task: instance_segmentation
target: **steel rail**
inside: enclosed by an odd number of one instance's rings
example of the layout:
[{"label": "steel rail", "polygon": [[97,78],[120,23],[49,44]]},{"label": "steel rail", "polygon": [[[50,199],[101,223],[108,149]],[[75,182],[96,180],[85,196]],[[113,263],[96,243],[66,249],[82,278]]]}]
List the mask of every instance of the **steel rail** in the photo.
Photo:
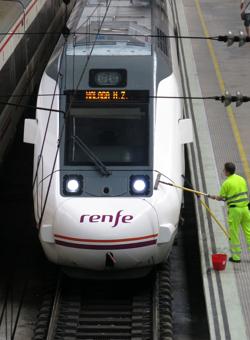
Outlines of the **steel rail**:
[{"label": "steel rail", "polygon": [[54,338],[55,333],[55,329],[57,322],[58,317],[60,308],[60,304],[62,291],[62,275],[60,272],[59,277],[57,283],[55,295],[52,308],[51,315],[49,322],[47,336],[46,335],[46,340],[53,340]]}]

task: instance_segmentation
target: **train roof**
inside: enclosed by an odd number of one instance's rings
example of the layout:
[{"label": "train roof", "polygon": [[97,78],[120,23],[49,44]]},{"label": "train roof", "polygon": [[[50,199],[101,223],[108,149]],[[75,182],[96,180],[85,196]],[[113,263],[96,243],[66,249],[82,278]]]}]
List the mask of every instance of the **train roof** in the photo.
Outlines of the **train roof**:
[{"label": "train roof", "polygon": [[[93,0],[88,0],[82,14],[77,18],[76,29],[77,34],[74,43],[68,45],[67,51],[67,55],[87,55],[91,53],[93,55],[151,55],[151,43],[149,37],[144,37],[151,34],[151,29],[152,25],[151,18],[151,10],[150,1],[143,1],[113,0],[108,10],[104,21],[102,19],[105,15],[107,9],[106,2],[102,2],[99,6],[99,1]],[[95,45],[93,50],[93,41]]]},{"label": "train roof", "polygon": [[[111,26],[114,24],[118,27],[120,22],[123,27],[125,22],[129,22],[140,27],[140,29],[144,34],[144,31],[151,31],[151,7],[149,1],[141,1],[137,3],[141,5],[135,5],[135,1],[133,2],[126,0],[113,0],[108,8],[108,11],[103,24]],[[77,31],[81,31],[81,29],[88,27],[92,23],[96,23],[100,24],[105,14],[107,7],[103,1],[100,6],[99,1],[95,0],[88,0],[80,18],[77,25]]]},{"label": "train roof", "polygon": [[[76,5],[67,23],[67,25],[71,33],[67,38],[62,36],[50,60],[46,69],[46,73],[52,78],[56,80],[59,68],[66,82],[76,82],[84,67],[90,68],[95,66],[110,68],[124,68],[129,69],[132,74],[143,64],[147,71],[152,73],[152,65],[154,57],[158,66],[156,80],[158,81],[171,74],[172,70],[171,50],[170,43],[164,35],[169,33],[169,29],[170,23],[167,15],[158,4],[149,0],[111,0],[111,6],[107,7],[110,1],[84,0],[79,0]],[[151,34],[159,34],[158,39],[151,38]],[[67,83],[67,88],[73,88],[75,85]],[[63,58],[59,59],[61,54],[63,54]],[[61,64],[59,60],[63,60]]]}]

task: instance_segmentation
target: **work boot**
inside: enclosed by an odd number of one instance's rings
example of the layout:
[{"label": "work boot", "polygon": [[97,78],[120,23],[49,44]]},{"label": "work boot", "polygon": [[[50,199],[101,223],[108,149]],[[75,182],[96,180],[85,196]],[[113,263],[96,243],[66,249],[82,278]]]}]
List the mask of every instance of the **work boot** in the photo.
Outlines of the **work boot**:
[{"label": "work boot", "polygon": [[232,257],[230,257],[229,260],[230,262],[239,263],[242,261],[239,259],[237,260]]}]

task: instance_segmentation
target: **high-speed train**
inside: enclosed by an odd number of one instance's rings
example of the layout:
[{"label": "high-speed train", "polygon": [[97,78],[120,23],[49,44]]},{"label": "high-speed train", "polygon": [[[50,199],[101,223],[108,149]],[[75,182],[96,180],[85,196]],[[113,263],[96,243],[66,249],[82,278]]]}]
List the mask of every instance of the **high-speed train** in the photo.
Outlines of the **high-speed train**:
[{"label": "high-speed train", "polygon": [[174,35],[175,26],[172,1],[139,1],[134,0],[104,1],[78,1],[68,22],[69,35],[61,38],[43,75],[38,94],[36,119],[25,121],[24,142],[34,143],[34,208],[41,244],[48,259],[61,266],[71,275],[82,275],[86,277],[136,277],[144,275],[154,266],[164,261],[169,254],[177,231],[182,201],[182,192],[176,188],[159,183],[158,179],[181,184],[184,171],[184,144],[192,141],[192,125],[190,119],[184,119],[182,103],[178,98],[182,93],[179,76],[176,40],[167,38]]}]

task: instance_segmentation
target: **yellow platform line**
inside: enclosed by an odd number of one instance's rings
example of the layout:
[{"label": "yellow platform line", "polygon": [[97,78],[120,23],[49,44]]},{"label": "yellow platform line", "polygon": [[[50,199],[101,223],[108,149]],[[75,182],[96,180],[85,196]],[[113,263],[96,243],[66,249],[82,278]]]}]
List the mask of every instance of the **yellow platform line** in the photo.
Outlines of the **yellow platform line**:
[{"label": "yellow platform line", "polygon": [[[236,142],[242,163],[245,176],[249,185],[250,185],[250,168],[246,153],[243,144],[240,134],[235,115],[231,105],[226,108],[229,119],[233,132],[234,137]],[[221,93],[225,93],[225,85],[220,68],[218,60],[216,56],[214,48],[212,42],[209,40],[207,40],[209,50],[217,77]],[[197,10],[200,20],[205,37],[209,37],[209,33],[200,4],[200,0],[195,0]]]}]

